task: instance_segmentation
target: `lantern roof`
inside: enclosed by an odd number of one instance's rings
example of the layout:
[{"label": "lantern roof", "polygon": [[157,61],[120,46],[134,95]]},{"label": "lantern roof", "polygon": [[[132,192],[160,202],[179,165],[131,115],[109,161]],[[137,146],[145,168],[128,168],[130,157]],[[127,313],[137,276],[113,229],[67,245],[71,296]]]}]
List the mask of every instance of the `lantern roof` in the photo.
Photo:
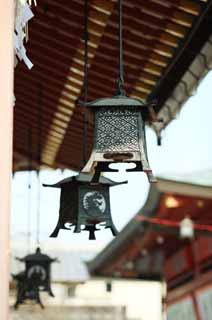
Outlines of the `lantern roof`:
[{"label": "lantern roof", "polygon": [[[80,174],[66,178],[60,181],[55,184],[50,185],[48,184],[43,184],[43,186],[59,188],[64,186],[69,183],[73,182],[77,182],[80,184],[86,183],[86,184],[91,182],[92,178],[93,178],[92,175],[84,173],[80,173]],[[111,186],[115,186],[128,183],[126,182],[128,181],[116,182],[110,179],[104,177],[100,177],[99,181],[100,183],[101,184]]]},{"label": "lantern roof", "polygon": [[142,100],[134,98],[131,98],[127,96],[122,94],[123,95],[116,95],[112,97],[108,98],[103,98],[92,101],[86,104],[86,106],[91,107],[107,107],[118,106],[135,107],[133,106],[145,107],[147,106]]},{"label": "lantern roof", "polygon": [[45,254],[41,253],[41,249],[38,247],[36,250],[36,252],[32,254],[29,254],[22,258],[17,258],[19,261],[24,262],[48,262],[50,263],[55,261],[58,259],[54,258],[54,259]]}]

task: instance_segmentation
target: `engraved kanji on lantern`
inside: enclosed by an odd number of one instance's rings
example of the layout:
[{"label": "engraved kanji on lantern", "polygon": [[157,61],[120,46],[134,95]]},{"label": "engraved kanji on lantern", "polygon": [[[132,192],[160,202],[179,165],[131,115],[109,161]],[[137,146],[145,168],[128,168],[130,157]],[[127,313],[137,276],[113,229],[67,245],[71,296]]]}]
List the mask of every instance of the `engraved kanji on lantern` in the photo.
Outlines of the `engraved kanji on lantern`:
[{"label": "engraved kanji on lantern", "polygon": [[59,218],[55,229],[49,237],[56,237],[61,229],[69,230],[73,227],[75,233],[79,233],[84,230],[89,232],[89,239],[91,240],[95,239],[95,231],[99,230],[98,227],[103,226],[105,228],[109,228],[114,236],[118,233],[113,223],[111,215],[110,202],[109,187],[122,184],[127,182],[115,182],[101,176],[99,184],[91,183],[92,176],[90,175],[81,173],[81,174],[63,180],[53,185],[44,184],[44,186],[50,187],[61,188]]},{"label": "engraved kanji on lantern", "polygon": [[150,182],[155,182],[156,180],[153,175],[148,161],[147,152],[145,130],[145,121],[155,121],[152,108],[153,104],[145,104],[140,100],[127,97],[123,92],[111,98],[103,98],[86,104],[94,113],[94,143],[92,152],[90,158],[82,171],[84,173],[95,173],[94,176],[93,181],[98,181],[101,172],[110,171],[119,171],[110,168],[110,164],[116,162],[134,163],[135,167],[126,171],[142,171],[146,173]]}]

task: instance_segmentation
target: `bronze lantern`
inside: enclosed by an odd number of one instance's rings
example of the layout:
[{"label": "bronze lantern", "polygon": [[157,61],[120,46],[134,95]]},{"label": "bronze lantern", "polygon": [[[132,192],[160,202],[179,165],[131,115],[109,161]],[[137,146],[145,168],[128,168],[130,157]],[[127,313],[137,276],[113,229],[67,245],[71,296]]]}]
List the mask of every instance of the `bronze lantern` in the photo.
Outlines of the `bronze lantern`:
[{"label": "bronze lantern", "polygon": [[108,97],[89,102],[79,102],[94,112],[94,136],[93,149],[90,158],[81,172],[94,174],[92,181],[96,183],[99,179],[101,172],[114,171],[119,171],[109,167],[112,163],[117,162],[134,163],[135,167],[126,171],[142,171],[146,173],[150,182],[155,182],[156,180],[153,175],[147,157],[147,150],[145,132],[145,122],[150,122],[157,121],[156,115],[154,110],[155,102],[144,104],[141,100],[129,97],[125,94],[124,85],[123,41],[123,30],[122,26],[123,6],[123,0],[118,0],[118,7],[119,17],[118,21],[119,31],[118,41],[119,45],[119,58],[118,56],[119,66],[117,84],[118,84],[117,93],[112,97]]},{"label": "bronze lantern", "polygon": [[122,18],[123,14],[122,10],[123,4],[123,0],[118,0],[118,7],[119,17],[118,21],[119,31],[118,41],[119,45],[119,55],[118,59],[119,63],[118,78],[117,82],[118,86],[116,96],[103,98],[88,103],[84,102],[83,104],[92,110],[94,114],[94,136],[93,149],[90,158],[81,172],[94,174],[92,181],[96,183],[99,179],[101,172],[114,171],[118,171],[111,168],[109,164],[116,162],[134,163],[135,167],[126,171],[142,171],[146,173],[150,182],[155,182],[156,180],[153,175],[147,157],[147,150],[145,132],[145,121],[152,122],[157,120],[153,107],[155,102],[144,104],[141,100],[129,97],[125,94],[124,85],[123,43],[122,29]]},{"label": "bronze lantern", "polygon": [[114,236],[118,233],[112,221],[110,205],[109,192],[109,188],[112,186],[119,185],[128,182],[114,182],[108,178],[101,177],[99,183],[91,183],[92,176],[88,174],[81,174],[67,178],[53,185],[44,184],[44,186],[59,188],[61,188],[59,218],[55,229],[49,237],[57,237],[60,230],[61,229],[71,230],[72,226],[75,233],[79,233],[83,230],[89,232],[89,240],[95,240],[95,231],[97,231],[99,226],[104,226],[105,228],[109,228]]},{"label": "bronze lantern", "polygon": [[134,163],[135,167],[132,169],[127,169],[127,171],[142,171],[146,173],[150,182],[155,182],[156,180],[153,175],[148,161],[145,131],[145,121],[152,121],[152,114],[150,111],[153,105],[154,104],[145,104],[140,100],[127,97],[124,92],[120,92],[119,94],[111,98],[103,98],[86,104],[94,113],[94,121],[95,125],[94,132],[94,143],[92,152],[90,158],[81,172],[88,173],[95,172],[93,182],[98,181],[101,172],[112,171],[119,171],[110,168],[110,164],[116,162]]},{"label": "bronze lantern", "polygon": [[25,263],[25,270],[26,278],[30,281],[34,278],[40,291],[44,291],[49,293],[50,296],[54,297],[54,296],[51,289],[51,265],[52,263],[57,261],[57,259],[53,259],[47,255],[42,253],[41,252],[40,248],[37,248],[35,253],[34,254],[30,254],[22,258],[16,258],[20,261]]}]

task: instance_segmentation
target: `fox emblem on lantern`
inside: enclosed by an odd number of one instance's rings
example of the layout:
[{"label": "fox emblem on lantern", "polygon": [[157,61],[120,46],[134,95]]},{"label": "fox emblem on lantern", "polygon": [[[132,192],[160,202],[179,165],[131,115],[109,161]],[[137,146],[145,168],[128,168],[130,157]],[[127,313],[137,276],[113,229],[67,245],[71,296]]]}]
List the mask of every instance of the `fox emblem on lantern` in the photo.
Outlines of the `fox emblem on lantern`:
[{"label": "fox emblem on lantern", "polygon": [[25,270],[27,279],[31,279],[35,276],[38,280],[38,285],[41,290],[44,291],[48,292],[50,296],[54,296],[51,289],[51,265],[52,263],[57,261],[56,257],[55,259],[54,259],[45,254],[42,253],[39,247],[38,246],[35,253],[31,254],[28,255],[23,258],[17,258],[20,262],[24,262],[25,264]]},{"label": "fox emblem on lantern", "polygon": [[42,308],[44,307],[40,299],[40,291],[47,292],[50,296],[54,297],[51,287],[51,264],[59,260],[53,259],[47,255],[42,253],[38,246],[35,253],[28,255],[22,258],[17,258],[18,261],[25,263],[25,270],[18,274],[12,277],[18,282],[17,293],[17,299],[15,304],[15,308],[18,308],[19,304],[24,304],[27,300],[31,300],[36,302],[40,304]]},{"label": "fox emblem on lantern", "polygon": [[[99,230],[96,226],[104,226],[105,228],[109,228],[114,236],[118,233],[113,223],[111,215],[109,191],[110,187],[126,183],[126,181],[122,182],[114,182],[109,179],[102,177],[101,176],[99,184],[91,183],[92,175],[82,173],[63,180],[53,185],[44,184],[44,186],[57,188],[61,188],[59,218],[56,227],[50,237],[56,237],[61,229],[71,230],[72,226],[74,229],[74,233],[79,233],[84,230],[89,232],[89,240],[95,240],[95,231]],[[83,225],[85,229],[82,229]]]}]

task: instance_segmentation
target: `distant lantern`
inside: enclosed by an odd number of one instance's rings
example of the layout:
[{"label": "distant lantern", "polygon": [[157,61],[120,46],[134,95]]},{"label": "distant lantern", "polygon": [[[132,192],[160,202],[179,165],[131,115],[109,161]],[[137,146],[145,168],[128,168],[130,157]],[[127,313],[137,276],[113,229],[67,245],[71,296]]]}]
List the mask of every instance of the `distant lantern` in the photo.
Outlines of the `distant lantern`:
[{"label": "distant lantern", "polygon": [[107,281],[106,284],[106,292],[112,292],[112,282],[111,281]]},{"label": "distant lantern", "polygon": [[94,113],[95,122],[94,135],[94,143],[92,152],[90,158],[81,172],[88,173],[96,172],[92,181],[98,181],[101,172],[114,171],[119,171],[110,168],[110,164],[115,162],[134,163],[135,167],[126,171],[142,171],[146,173],[150,182],[155,182],[156,180],[153,175],[148,161],[145,131],[145,121],[150,121],[157,120],[153,117],[153,104],[145,104],[140,100],[127,97],[124,92],[119,92],[118,95],[111,98],[104,98],[86,104]]},{"label": "distant lantern", "polygon": [[194,235],[194,224],[192,220],[187,216],[180,222],[180,237],[183,239],[193,239]]},{"label": "distant lantern", "polygon": [[50,237],[57,237],[60,229],[65,229],[69,230],[73,227],[75,233],[79,233],[83,230],[89,232],[89,240],[95,240],[95,231],[99,230],[97,226],[103,226],[110,229],[113,235],[117,235],[117,231],[113,223],[111,215],[109,191],[110,187],[122,184],[128,182],[115,182],[102,176],[99,183],[91,183],[92,175],[81,174],[67,178],[53,185],[44,184],[44,186],[50,187],[61,188],[60,203],[59,217],[57,225]]},{"label": "distant lantern", "polygon": [[50,296],[54,297],[54,296],[51,289],[51,264],[56,261],[57,261],[57,259],[53,259],[48,256],[48,255],[41,253],[41,252],[40,248],[37,248],[35,253],[34,254],[30,254],[26,256],[23,258],[16,258],[20,261],[25,263],[25,276],[28,282],[33,282],[33,278],[38,287],[39,291],[43,291],[47,292]]}]

